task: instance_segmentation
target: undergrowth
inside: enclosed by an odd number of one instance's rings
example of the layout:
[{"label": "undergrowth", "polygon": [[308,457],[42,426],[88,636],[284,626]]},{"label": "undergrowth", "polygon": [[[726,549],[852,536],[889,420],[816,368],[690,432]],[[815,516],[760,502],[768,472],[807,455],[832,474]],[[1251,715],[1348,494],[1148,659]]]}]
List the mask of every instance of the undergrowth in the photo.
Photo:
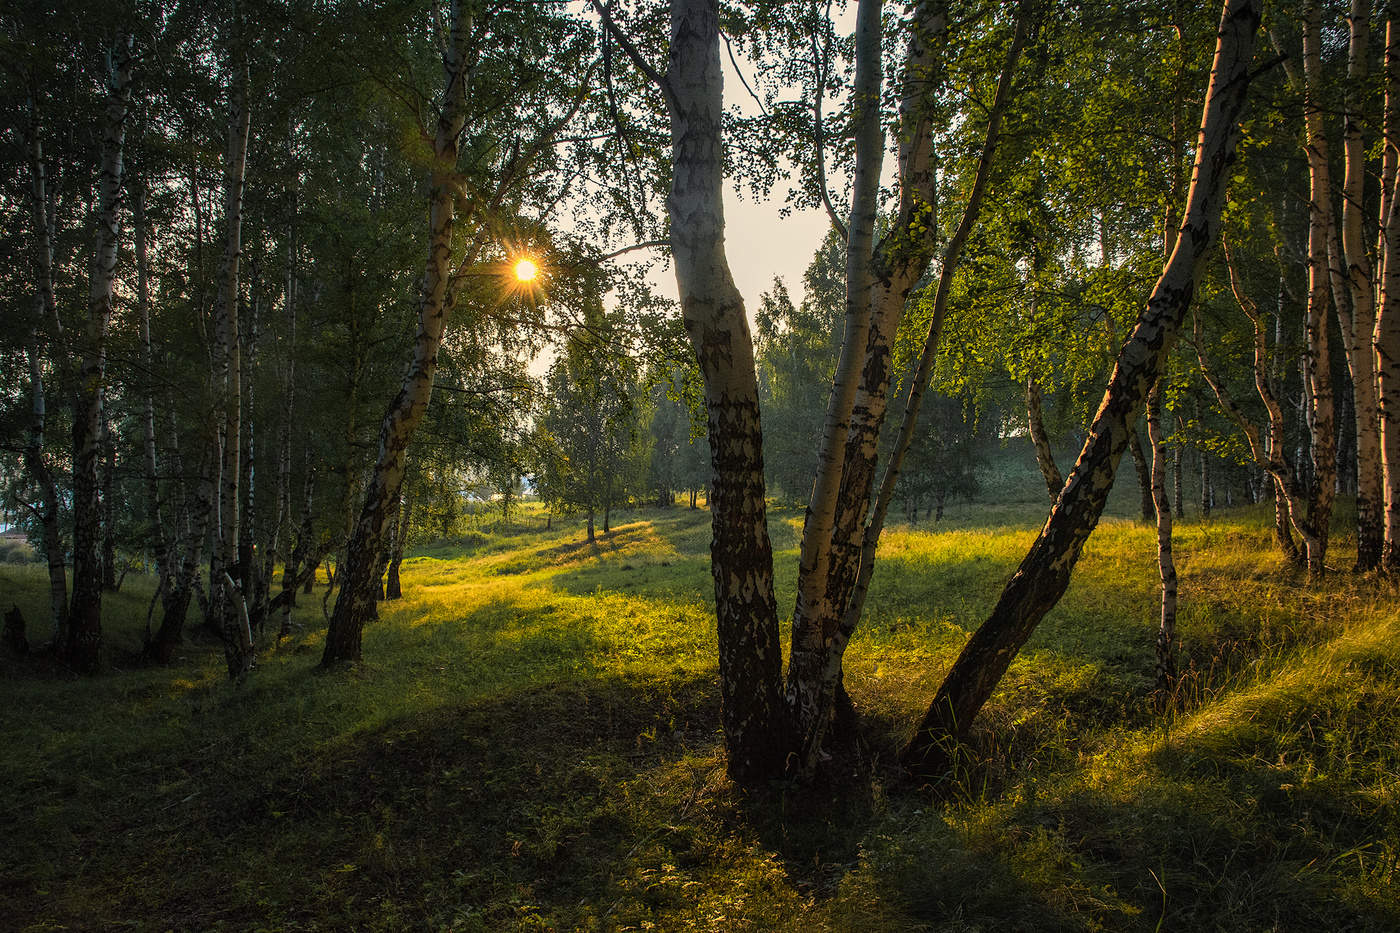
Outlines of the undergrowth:
[{"label": "undergrowth", "polygon": [[[105,600],[108,669],[96,679],[73,679],[41,657],[0,661],[0,926],[19,929],[882,930],[1388,930],[1400,928],[1400,630],[1394,585],[1340,571],[1313,587],[1274,557],[1265,513],[1245,509],[1178,526],[1177,554],[1182,577],[1182,684],[1164,713],[1153,694],[1156,594],[1153,531],[1124,519],[1107,519],[1090,542],[1068,593],[1019,656],[979,722],[952,786],[913,788],[901,782],[892,757],[969,633],[984,617],[1036,531],[1027,508],[1015,522],[959,506],[938,526],[892,529],[883,541],[866,619],[848,651],[845,681],[862,715],[866,755],[819,786],[740,794],[723,776],[708,556],[708,512],[680,509],[624,515],[611,534],[587,545],[577,523],[530,521],[423,549],[403,565],[405,599],[385,604],[365,636],[363,665],[320,673],[321,591],[303,600],[296,637],[264,652],[245,684],[226,683],[219,646],[196,631],[171,668],[146,668],[136,661],[153,582],[134,576]],[[46,615],[43,567],[0,566],[5,602],[20,606],[36,644]],[[792,606],[799,514],[773,514],[780,606]]]}]

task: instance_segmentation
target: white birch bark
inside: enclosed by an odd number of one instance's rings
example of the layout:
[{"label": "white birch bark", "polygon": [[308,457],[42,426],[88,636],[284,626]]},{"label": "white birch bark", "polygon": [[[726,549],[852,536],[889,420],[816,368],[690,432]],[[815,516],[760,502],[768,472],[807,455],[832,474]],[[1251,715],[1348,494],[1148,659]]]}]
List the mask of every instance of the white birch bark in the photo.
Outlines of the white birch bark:
[{"label": "white birch bark", "polygon": [[1198,266],[1218,235],[1219,219],[1250,79],[1250,68],[1261,12],[1258,0],[1226,0],[1200,132],[1194,171],[1178,241],[1129,340],[1124,344],[1083,450],[1042,531],[984,623],[965,645],[900,759],[915,774],[932,777],[945,775],[957,746],[1019,650],[1066,589],[1076,561],[1100,517],[1131,430],[1149,390],[1160,376],[1167,354],[1194,295]]},{"label": "white birch bark", "polygon": [[[1400,192],[1393,187],[1383,189],[1385,212],[1381,221],[1384,259],[1380,306],[1375,325],[1373,340],[1377,364],[1380,428],[1380,456],[1382,467],[1384,508],[1382,566],[1390,574],[1400,573],[1400,209]],[[1400,160],[1400,33],[1393,4],[1388,9],[1384,74],[1385,90],[1384,134],[1388,182],[1393,186],[1397,184],[1396,162]]]},{"label": "white birch bark", "polygon": [[118,245],[126,117],[128,113],[133,56],[133,38],[125,33],[117,38],[108,56],[107,99],[104,116],[96,215],[97,229],[90,278],[88,312],[73,430],[73,510],[74,514],[73,591],[64,654],[75,670],[90,673],[99,669],[101,648],[102,564],[99,551],[100,484],[98,474],[105,390],[107,332],[112,312]]}]

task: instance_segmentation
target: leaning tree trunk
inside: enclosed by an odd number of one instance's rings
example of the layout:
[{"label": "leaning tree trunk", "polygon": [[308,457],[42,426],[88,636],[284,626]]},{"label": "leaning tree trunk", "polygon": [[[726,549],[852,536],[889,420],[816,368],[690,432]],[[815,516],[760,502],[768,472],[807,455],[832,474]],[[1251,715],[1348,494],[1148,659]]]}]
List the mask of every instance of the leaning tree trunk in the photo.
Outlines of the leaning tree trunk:
[{"label": "leaning tree trunk", "polygon": [[450,31],[443,49],[445,88],[433,142],[434,156],[429,197],[429,252],[418,297],[418,326],[409,370],[382,423],[378,456],[366,492],[364,504],[347,543],[345,567],[340,571],[341,587],[329,625],[322,665],[360,660],[363,624],[373,617],[378,588],[378,573],[387,522],[400,493],[407,447],[427,409],[450,303],[449,290],[452,267],[452,241],[455,223],[456,167],[459,142],[467,113],[468,43],[473,19],[465,3],[453,2]]},{"label": "leaning tree trunk", "polygon": [[1103,511],[1116,470],[1146,395],[1160,376],[1168,352],[1194,294],[1198,264],[1215,241],[1250,76],[1249,71],[1260,14],[1259,0],[1227,0],[1222,16],[1184,219],[1178,241],[1131,336],[1120,352],[1106,392],[1078,461],[1045,525],[988,618],[967,643],[902,754],[903,766],[922,776],[945,775],[955,749],[1024,642],[1064,592],[1079,554]]},{"label": "leaning tree trunk", "polygon": [[98,467],[102,433],[107,331],[113,308],[126,117],[129,109],[133,40],[130,35],[120,35],[111,50],[96,213],[97,229],[90,279],[88,317],[73,425],[73,593],[63,654],[75,670],[92,674],[99,668],[101,645],[102,565],[99,540],[100,494]]}]

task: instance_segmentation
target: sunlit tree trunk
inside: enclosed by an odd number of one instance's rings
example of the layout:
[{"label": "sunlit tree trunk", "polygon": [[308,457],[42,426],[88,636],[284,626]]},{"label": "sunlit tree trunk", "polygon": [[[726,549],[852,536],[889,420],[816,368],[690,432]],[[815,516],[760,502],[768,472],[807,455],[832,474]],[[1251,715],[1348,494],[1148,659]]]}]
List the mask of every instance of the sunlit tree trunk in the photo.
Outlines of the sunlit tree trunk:
[{"label": "sunlit tree trunk", "polygon": [[1319,3],[1312,0],[1304,6],[1303,57],[1307,143],[1310,183],[1308,258],[1309,286],[1306,316],[1306,347],[1303,359],[1304,379],[1309,404],[1313,474],[1304,542],[1309,576],[1319,578],[1323,575],[1336,475],[1336,446],[1327,307],[1331,288],[1329,240],[1332,235],[1331,187],[1324,110]]},{"label": "sunlit tree trunk", "polygon": [[[834,537],[844,466],[858,391],[872,352],[888,353],[889,335],[871,334],[874,288],[873,258],[881,166],[885,142],[882,107],[881,0],[861,0],[857,12],[855,40],[855,73],[852,94],[856,155],[846,247],[845,331],[827,411],[813,486],[805,518],[799,557],[799,580],[785,697],[799,736],[807,737],[807,747],[800,752],[802,762],[815,758],[823,730],[816,723],[830,713],[830,700],[823,692],[823,673],[831,641],[830,620],[836,618],[829,585],[834,549],[838,546]],[[868,404],[861,413],[867,422],[871,413]]]},{"label": "sunlit tree trunk", "polygon": [[1356,447],[1357,486],[1356,493],[1358,550],[1357,571],[1372,570],[1380,564],[1384,533],[1379,414],[1377,409],[1375,359],[1372,337],[1375,327],[1375,284],[1363,222],[1366,169],[1366,159],[1361,98],[1367,81],[1370,38],[1370,0],[1352,0],[1349,19],[1350,31],[1345,138],[1345,173],[1342,218],[1342,239],[1351,297],[1350,314],[1341,315],[1341,329],[1352,381]]},{"label": "sunlit tree trunk", "polygon": [[90,673],[99,669],[101,648],[102,563],[99,551],[100,486],[98,472],[105,392],[107,331],[112,312],[118,247],[125,127],[129,106],[133,42],[131,35],[120,35],[109,52],[109,69],[96,208],[97,231],[90,277],[88,315],[73,426],[73,592],[64,655],[75,670]]},{"label": "sunlit tree trunk", "polygon": [[[1381,292],[1381,304],[1374,330],[1374,344],[1378,369],[1381,461],[1383,470],[1384,536],[1382,563],[1388,574],[1400,573],[1400,208],[1400,191],[1387,187],[1386,211],[1382,219],[1384,269]],[[1386,158],[1391,184],[1397,184],[1395,166],[1400,159],[1400,31],[1397,27],[1395,7],[1393,3],[1387,7],[1385,66],[1385,113],[1384,126]]]},{"label": "sunlit tree trunk", "polygon": [[900,759],[906,768],[921,776],[945,775],[954,750],[1027,638],[1064,592],[1080,552],[1101,515],[1130,432],[1151,387],[1160,377],[1167,355],[1194,294],[1198,264],[1217,237],[1220,214],[1244,105],[1260,12],[1258,0],[1227,0],[1221,22],[1184,219],[1178,241],[1132,334],[1120,352],[1106,392],[1077,463],[1045,525],[985,623],[972,636],[948,674]]}]

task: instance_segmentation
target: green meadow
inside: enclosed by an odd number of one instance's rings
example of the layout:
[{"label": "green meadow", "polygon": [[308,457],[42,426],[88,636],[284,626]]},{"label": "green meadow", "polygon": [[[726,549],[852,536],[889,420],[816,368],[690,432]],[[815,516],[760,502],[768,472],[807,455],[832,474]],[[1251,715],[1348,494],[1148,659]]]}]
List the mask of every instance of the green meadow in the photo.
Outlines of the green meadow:
[{"label": "green meadow", "polygon": [[[891,530],[883,542],[867,617],[847,655],[846,684],[863,718],[863,752],[822,785],[740,793],[724,778],[708,560],[708,512],[680,508],[626,513],[594,547],[573,521],[546,532],[538,514],[421,549],[404,565],[404,592],[365,633],[363,665],[321,673],[323,585],[298,608],[296,636],[264,650],[245,683],[226,682],[220,645],[196,631],[171,668],[146,668],[136,661],[153,582],[133,576],[107,602],[108,668],[91,680],[61,674],[40,658],[3,660],[0,707],[0,928],[23,930],[1308,930],[1400,930],[1400,622],[1395,585],[1351,576],[1343,538],[1329,579],[1311,588],[1271,551],[1270,513],[1245,508],[1178,525],[1183,685],[1165,713],[1152,700],[1156,598],[1154,531],[1124,518],[1107,518],[1091,541],[1068,593],[1016,661],[982,720],[954,783],[912,787],[893,766],[894,755],[969,632],[981,621],[1036,531],[1036,508],[956,505],[941,524]],[[36,641],[46,609],[42,566],[0,565],[1,602],[20,606]],[[781,605],[792,606],[800,513],[772,514]]]}]

